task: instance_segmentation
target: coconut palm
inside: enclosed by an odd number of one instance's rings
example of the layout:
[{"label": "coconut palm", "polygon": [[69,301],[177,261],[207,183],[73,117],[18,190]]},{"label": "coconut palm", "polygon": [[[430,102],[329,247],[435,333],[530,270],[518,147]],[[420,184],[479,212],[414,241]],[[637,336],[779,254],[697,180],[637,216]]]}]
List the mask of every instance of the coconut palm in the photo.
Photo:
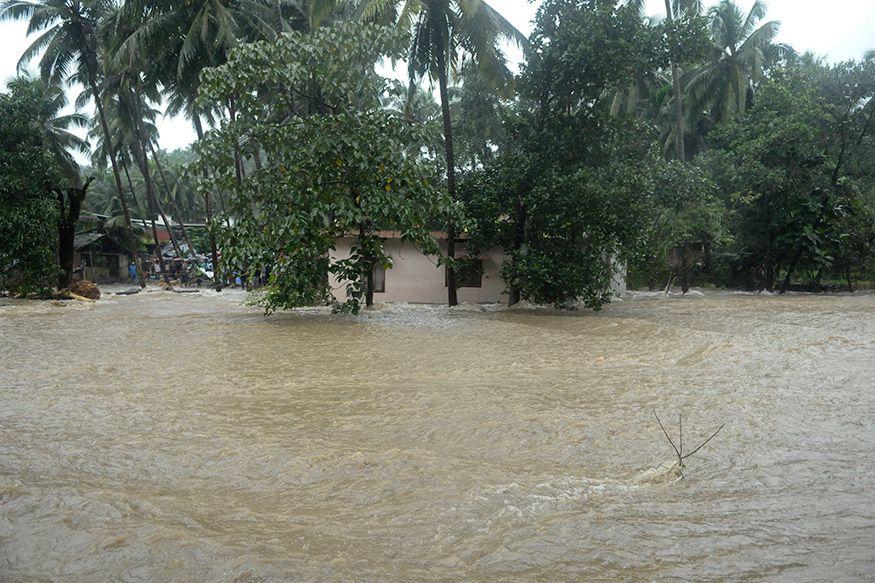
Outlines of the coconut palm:
[{"label": "coconut palm", "polygon": [[766,8],[762,0],[756,0],[746,16],[733,0],[721,0],[719,4],[711,8],[708,13],[712,43],[711,56],[706,64],[690,72],[686,85],[692,109],[708,112],[716,122],[726,121],[734,115],[745,111],[757,84],[764,79],[764,69],[783,57],[794,53],[788,45],[772,43],[780,28],[778,21],[760,22],[765,15]]},{"label": "coconut palm", "polygon": [[[290,0],[194,0],[183,2],[176,0],[128,0],[114,16],[114,20],[130,32],[120,40],[116,53],[117,68],[137,67],[146,61],[150,62],[149,72],[164,88],[169,98],[168,114],[185,113],[192,121],[200,141],[204,133],[201,116],[213,113],[199,110],[195,104],[201,71],[206,68],[223,64],[231,50],[241,42],[273,37],[283,26],[282,18],[299,4]],[[214,231],[209,229],[213,265],[218,275],[218,255]],[[212,221],[213,205],[209,191],[205,193],[205,203],[208,222]],[[220,278],[216,276],[216,289],[221,289]]]},{"label": "coconut palm", "polygon": [[[673,121],[673,129],[671,133],[674,138],[676,159],[682,160],[686,159],[684,137],[685,132],[684,127],[683,96],[680,65],[677,55],[671,53],[670,58],[672,93]],[[702,9],[702,0],[664,0],[666,17],[669,24],[673,23],[675,19],[685,15],[692,15],[699,14]],[[633,104],[642,88],[641,82],[642,78],[633,80],[625,94],[617,94],[611,108],[612,113],[619,111],[623,100],[631,100]],[[643,16],[645,5],[645,0],[628,0],[627,5],[634,7]]]},{"label": "coconut palm", "polygon": [[[67,80],[70,75],[78,73],[95,96],[100,95],[98,48],[97,30],[103,18],[113,7],[113,0],[0,0],[0,20],[28,20],[28,34],[40,33],[26,50],[19,61],[19,69],[42,53],[39,64],[42,77],[49,83],[57,85]],[[118,167],[114,159],[110,158],[116,189],[124,210],[125,221],[130,228],[130,216]],[[95,99],[98,115],[103,132],[109,142],[109,132],[101,100]],[[139,257],[133,253],[140,273],[140,284],[146,286],[139,265]],[[129,228],[130,240],[134,240],[133,233]]]},{"label": "coconut palm", "polygon": [[[438,82],[443,123],[448,192],[451,199],[456,200],[455,160],[448,83],[450,69],[455,67],[462,52],[468,52],[478,65],[482,74],[493,81],[506,83],[510,76],[499,42],[509,40],[522,44],[527,41],[523,35],[484,0],[362,0],[359,7],[359,16],[368,21],[395,21],[398,27],[413,32],[408,61],[411,84],[426,75]],[[458,303],[455,271],[452,261],[455,255],[456,227],[450,220],[447,230],[447,255],[450,261],[447,266],[448,305],[452,306]]]}]

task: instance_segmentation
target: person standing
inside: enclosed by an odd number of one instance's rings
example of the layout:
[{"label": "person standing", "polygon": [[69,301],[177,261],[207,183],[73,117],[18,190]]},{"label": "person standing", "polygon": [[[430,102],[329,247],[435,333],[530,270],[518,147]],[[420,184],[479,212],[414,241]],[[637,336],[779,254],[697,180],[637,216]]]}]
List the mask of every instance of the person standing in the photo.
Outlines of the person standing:
[{"label": "person standing", "polygon": [[131,282],[134,284],[138,283],[137,282],[137,272],[136,267],[134,262],[131,262],[128,269]]}]

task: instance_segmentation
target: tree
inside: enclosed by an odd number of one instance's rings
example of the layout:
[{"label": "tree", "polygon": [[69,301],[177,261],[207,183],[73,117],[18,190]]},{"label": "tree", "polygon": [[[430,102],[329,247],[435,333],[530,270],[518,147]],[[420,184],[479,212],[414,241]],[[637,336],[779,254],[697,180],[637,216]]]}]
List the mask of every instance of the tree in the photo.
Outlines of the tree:
[{"label": "tree", "polygon": [[[628,83],[613,90],[610,96],[610,110],[613,115],[633,115],[657,125],[663,130],[662,143],[666,155],[682,161],[691,158],[689,140],[700,130],[699,121],[686,106],[686,96],[683,90],[683,71],[704,60],[710,43],[705,18],[701,16],[701,1],[677,0],[666,2],[666,18],[660,22],[656,19],[643,16],[644,2],[640,0],[631,0],[628,5],[639,12],[644,23],[663,39],[657,50],[662,54],[653,60],[659,64],[655,68],[646,63],[628,70]],[[665,70],[661,63],[667,59],[669,69]]]},{"label": "tree", "polygon": [[58,204],[58,262],[60,270],[58,281],[59,290],[66,288],[70,285],[72,278],[74,254],[75,250],[74,246],[76,226],[79,219],[83,201],[94,176],[86,179],[82,185],[69,185],[66,189],[60,188],[55,188]]},{"label": "tree", "polygon": [[719,4],[711,8],[708,13],[712,45],[710,57],[704,65],[690,71],[686,89],[691,101],[690,108],[694,111],[708,111],[716,122],[725,122],[735,114],[743,113],[752,102],[755,86],[765,79],[764,71],[781,58],[793,54],[793,50],[788,45],[772,43],[780,28],[780,22],[772,21],[760,24],[761,19],[765,16],[766,8],[763,0],[755,0],[746,16],[733,0],[721,0]]},{"label": "tree", "polygon": [[[485,1],[470,2],[461,0],[362,0],[361,13],[365,19],[373,19],[380,16],[393,15],[400,5],[397,21],[399,28],[413,30],[411,45],[407,57],[411,84],[426,74],[438,81],[444,133],[444,144],[447,172],[447,189],[451,200],[457,200],[455,156],[448,84],[450,68],[457,60],[460,49],[470,53],[482,74],[495,81],[507,82],[510,76],[498,45],[503,38],[525,45],[526,38]],[[451,307],[457,304],[456,270],[454,264],[457,225],[451,219],[447,225],[447,273],[448,303]]]},{"label": "tree", "polygon": [[[230,0],[199,0],[188,2],[179,2],[175,0],[129,0],[116,15],[116,20],[126,27],[133,26],[133,30],[120,42],[116,55],[119,65],[123,68],[149,61],[153,63],[152,72],[164,87],[169,97],[168,114],[183,112],[192,120],[200,142],[204,135],[202,116],[211,114],[212,109],[229,106],[229,102],[213,103],[199,109],[194,104],[199,89],[201,73],[207,67],[219,66],[226,62],[229,52],[242,42],[274,37],[277,30],[287,28],[282,15],[298,4],[283,0],[279,3],[265,0],[252,0],[241,2]],[[205,203],[216,290],[222,289],[214,216],[214,201],[210,190],[201,190]]]},{"label": "tree", "polygon": [[851,261],[866,250],[872,238],[873,217],[862,196],[872,181],[871,165],[875,111],[875,68],[869,62],[787,70],[764,85],[751,109],[733,121],[717,128],[713,133],[713,148],[702,160],[715,179],[734,214],[736,269],[744,274],[749,286],[761,289],[786,291],[799,271],[810,271],[815,284],[835,267],[850,269]]},{"label": "tree", "polygon": [[504,129],[501,122],[502,97],[510,97],[510,86],[505,86],[504,91],[498,90],[480,74],[475,64],[469,60],[460,67],[458,78],[460,83],[450,89],[451,111],[455,124],[455,135],[458,144],[457,164],[462,172],[479,167],[494,158],[495,150],[504,139]]},{"label": "tree", "polygon": [[40,79],[33,79],[27,76],[21,76],[12,80],[8,85],[9,89],[15,91],[17,87],[24,85],[32,85],[36,91],[42,95],[40,113],[44,148],[51,153],[59,167],[69,181],[74,182],[79,179],[79,166],[72,156],[71,151],[86,155],[90,154],[89,143],[70,131],[73,127],[82,128],[88,126],[88,118],[80,113],[64,114],[59,113],[67,106],[67,99],[66,94],[60,86],[48,84]]},{"label": "tree", "polygon": [[[237,97],[237,117],[208,133],[198,145],[199,165],[206,166],[212,179],[202,187],[223,189],[230,194],[230,206],[237,223],[224,231],[223,261],[240,274],[252,276],[271,270],[265,294],[259,299],[268,311],[320,303],[327,298],[329,272],[346,287],[347,300],[336,306],[337,310],[355,312],[373,300],[372,270],[376,264],[391,265],[378,236],[379,229],[400,229],[404,239],[430,255],[438,252],[437,242],[427,228],[437,217],[450,215],[449,202],[437,194],[430,164],[420,152],[429,141],[426,128],[381,105],[388,82],[374,72],[374,64],[384,57],[400,58],[406,38],[393,29],[346,23],[305,33],[289,33],[271,43],[260,42],[236,48],[226,65],[205,71],[199,105]],[[265,155],[263,165],[241,177],[237,172],[237,152],[248,158],[258,149]],[[330,259],[337,237],[354,236],[357,240],[350,257]],[[271,102],[263,100],[263,93],[275,96]]]},{"label": "tree", "polygon": [[686,293],[690,288],[690,269],[700,260],[708,270],[711,247],[728,244],[729,236],[727,210],[719,197],[716,186],[708,173],[693,164],[675,161],[657,163],[653,168],[654,178],[653,196],[646,204],[646,219],[640,250],[634,254],[629,267],[637,275],[643,275],[647,280],[649,289],[655,288],[657,276],[668,272],[668,287],[676,276],[680,278],[682,291]]},{"label": "tree", "polygon": [[495,161],[467,178],[463,191],[473,223],[470,248],[503,247],[510,257],[501,270],[509,287],[511,303],[523,299],[566,307],[580,301],[596,309],[610,298],[610,280],[619,261],[625,258],[642,230],[642,210],[652,186],[652,166],[658,159],[647,129],[635,119],[613,116],[599,105],[610,92],[628,83],[627,71],[659,65],[664,54],[661,33],[642,22],[635,7],[621,6],[610,0],[544,0],[538,12],[524,69],[518,84],[521,99],[504,114],[506,139],[500,144]]},{"label": "tree", "polygon": [[[23,66],[42,52],[40,68],[43,79],[54,85],[66,80],[71,73],[77,73],[86,83],[95,99],[99,121],[107,143],[111,141],[100,95],[98,77],[100,69],[99,64],[97,30],[99,23],[111,6],[111,0],[79,0],[72,2],[61,0],[1,0],[0,5],[0,19],[29,19],[28,34],[42,31],[21,57],[19,67]],[[124,210],[125,220],[132,240],[134,234],[130,228],[130,217],[119,171],[115,159],[110,157],[117,194]],[[142,287],[146,285],[139,264],[139,257],[134,253]]]},{"label": "tree", "polygon": [[62,174],[50,152],[45,149],[43,142],[42,93],[37,85],[32,83],[14,83],[9,93],[0,94],[0,290],[15,293],[47,293],[53,284],[57,273],[56,250],[57,235],[55,221],[58,214],[51,189],[62,181]]}]

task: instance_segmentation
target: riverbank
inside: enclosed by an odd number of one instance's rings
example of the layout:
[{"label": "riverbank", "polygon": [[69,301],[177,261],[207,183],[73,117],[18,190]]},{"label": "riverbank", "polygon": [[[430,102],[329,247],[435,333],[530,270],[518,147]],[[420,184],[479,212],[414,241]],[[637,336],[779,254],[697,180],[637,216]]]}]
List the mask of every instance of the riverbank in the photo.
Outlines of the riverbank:
[{"label": "riverbank", "polygon": [[[386,305],[351,318],[316,309],[264,316],[259,308],[241,305],[242,294],[203,290],[200,294],[144,293],[58,307],[48,302],[16,302],[0,309],[0,387],[0,556],[0,579],[366,580],[653,579],[831,578],[864,579],[875,569],[873,500],[875,296],[798,294],[768,297],[738,294],[626,299],[598,313]],[[685,479],[655,468],[671,463],[673,454],[652,417],[655,408],[673,432],[679,410],[683,412],[685,442],[693,443],[728,421],[713,442],[688,461]]]}]

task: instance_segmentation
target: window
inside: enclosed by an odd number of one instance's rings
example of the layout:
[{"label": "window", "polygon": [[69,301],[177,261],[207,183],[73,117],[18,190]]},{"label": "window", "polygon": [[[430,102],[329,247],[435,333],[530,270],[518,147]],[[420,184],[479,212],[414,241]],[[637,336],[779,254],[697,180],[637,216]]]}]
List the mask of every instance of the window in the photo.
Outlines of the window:
[{"label": "window", "polygon": [[[456,271],[456,280],[457,288],[478,288],[482,287],[483,264],[482,259],[466,258],[459,258],[457,263],[458,267]],[[447,274],[445,269],[445,285],[447,285],[446,280]]]},{"label": "window", "polygon": [[385,267],[381,264],[374,264],[372,271],[373,292],[378,293],[385,293],[385,282],[386,272]]}]

